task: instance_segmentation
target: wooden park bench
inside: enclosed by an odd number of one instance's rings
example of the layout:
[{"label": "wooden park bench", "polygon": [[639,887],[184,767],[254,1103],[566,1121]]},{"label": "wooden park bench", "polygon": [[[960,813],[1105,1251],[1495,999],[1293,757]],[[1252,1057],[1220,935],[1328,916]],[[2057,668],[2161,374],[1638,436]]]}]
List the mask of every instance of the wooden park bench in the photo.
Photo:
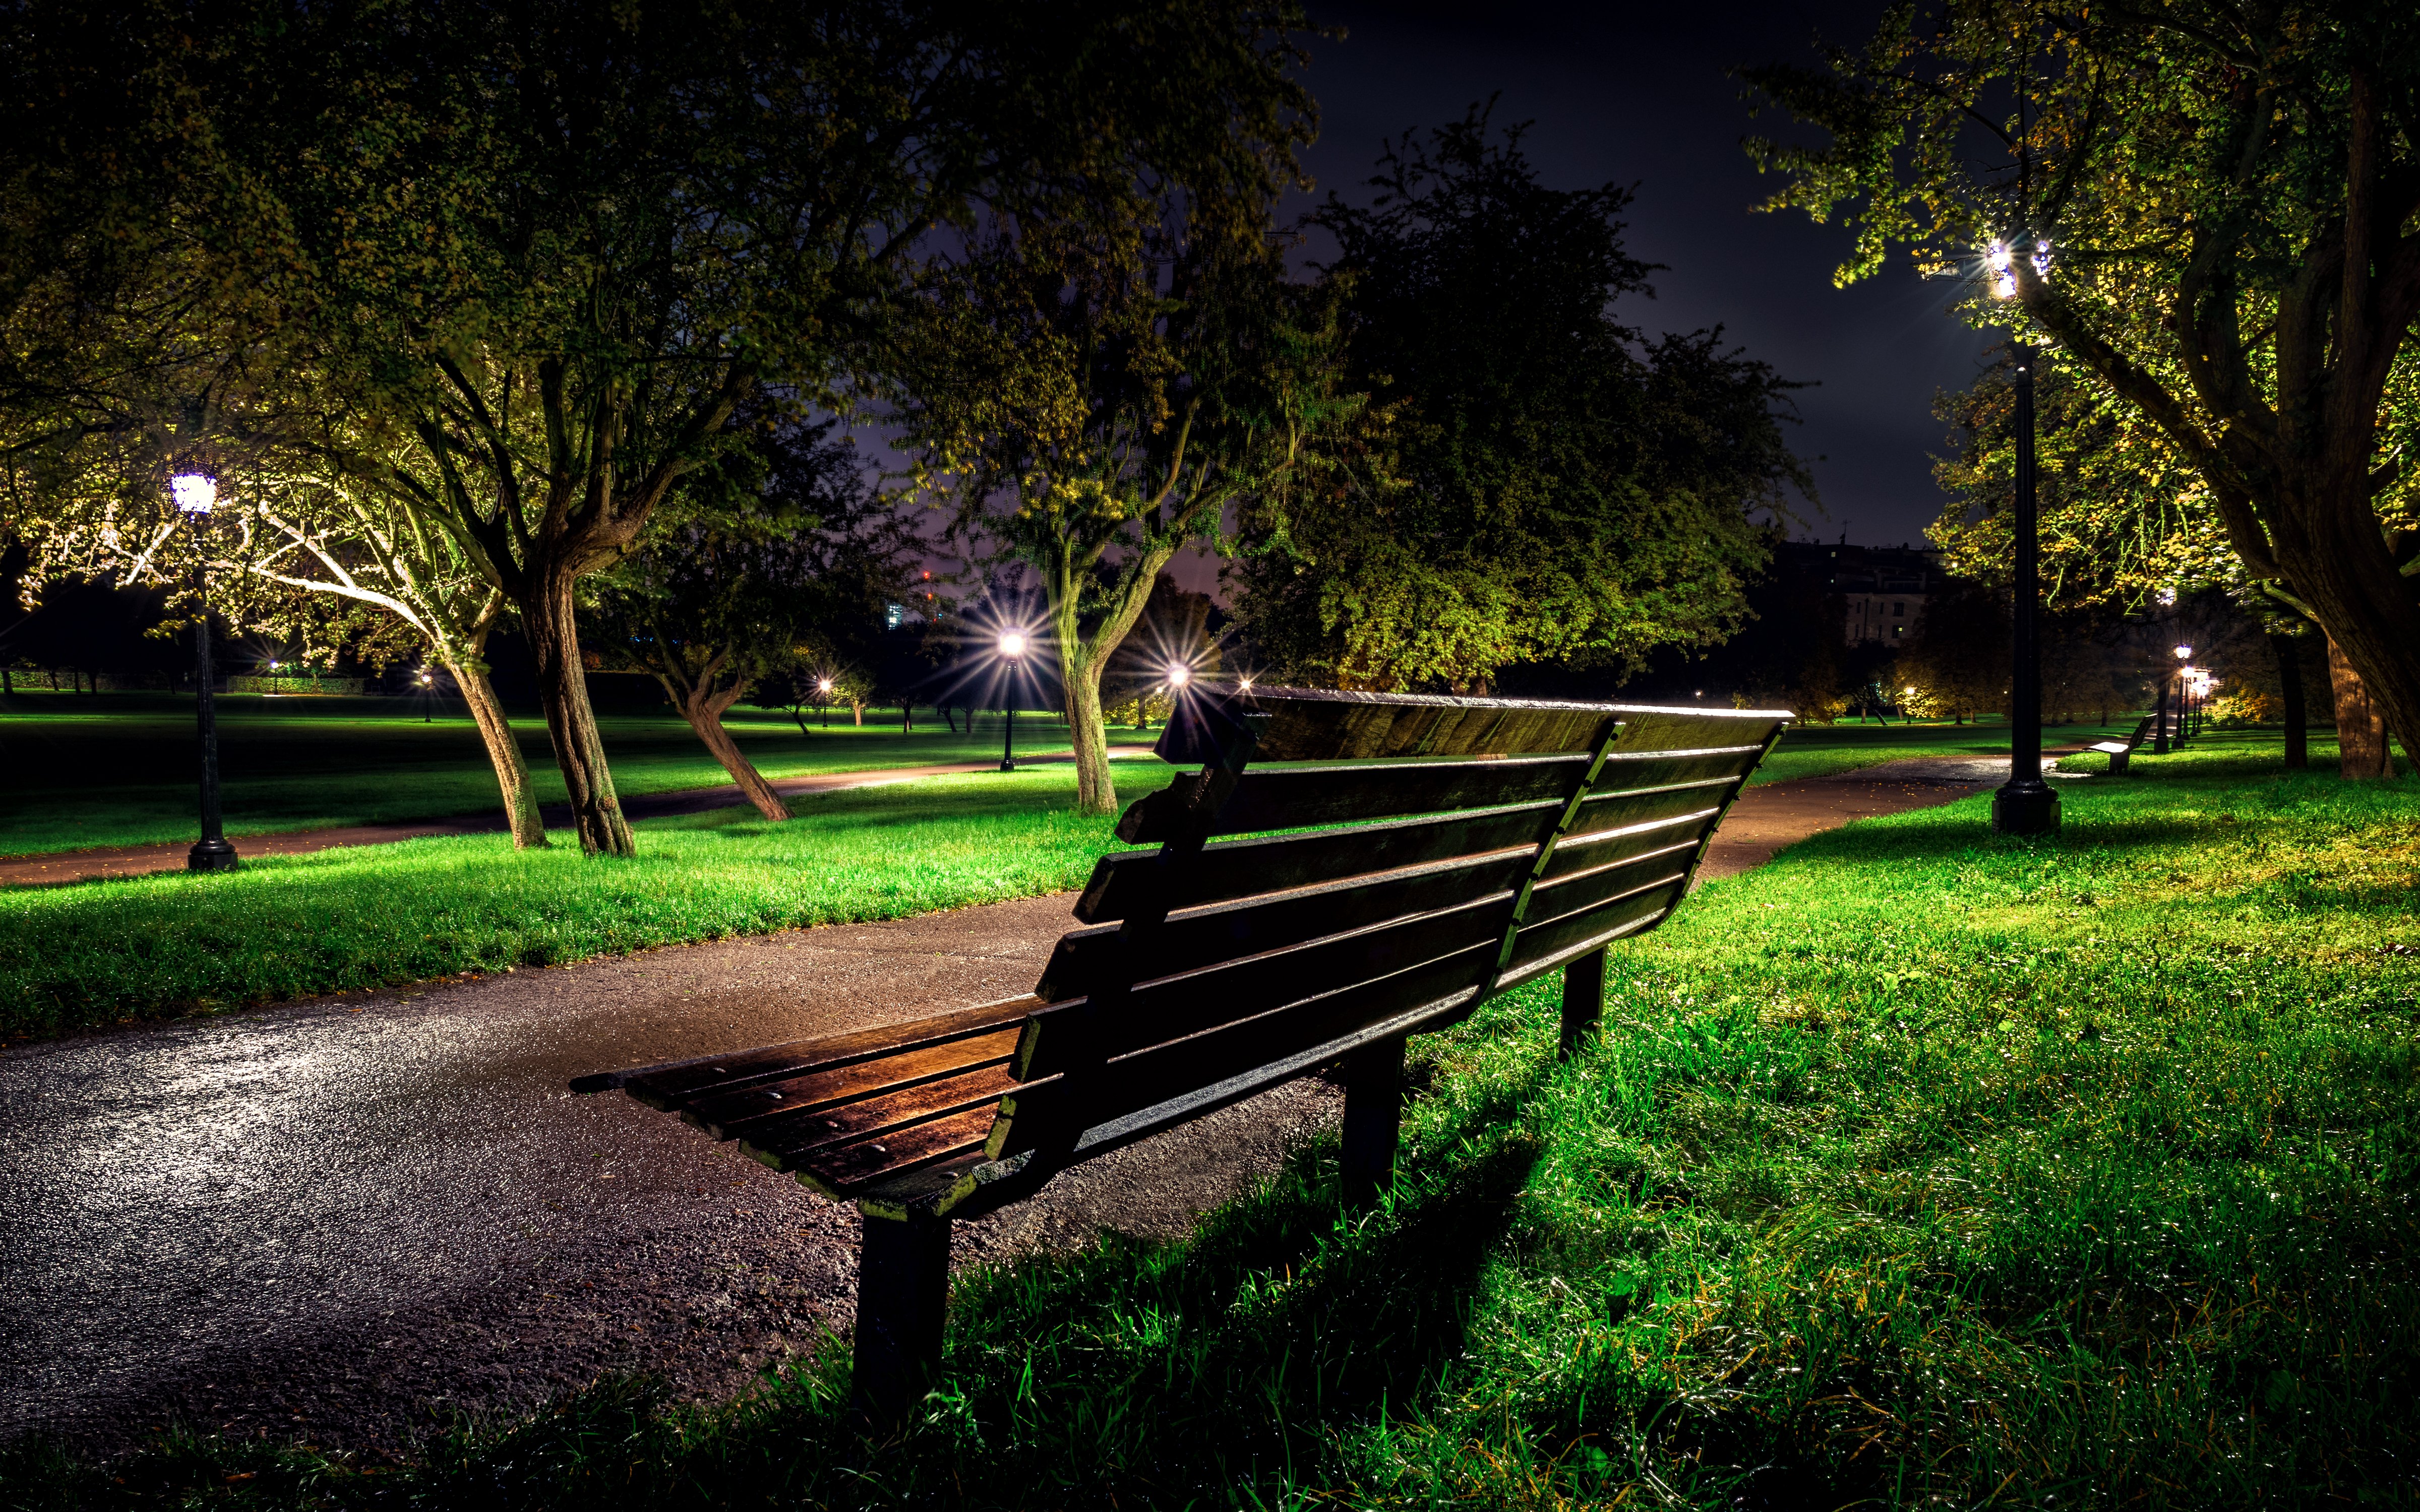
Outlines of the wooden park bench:
[{"label": "wooden park bench", "polygon": [[1341,1066],[1345,1092],[1342,1157],[1347,1197],[1365,1201],[1392,1180],[1405,1037],[1454,1025],[1493,995],[1559,969],[1566,1051],[1599,1017],[1607,942],[1652,929],[1682,901],[1718,822],[1791,717],[1783,713],[1261,689],[1248,696],[1208,687],[1188,694],[1155,748],[1168,761],[1202,766],[1125,810],[1115,833],[1137,849],[1100,860],[1032,995],[862,1031],[584,1077],[574,1092],[620,1088],[834,1197],[856,1200],[864,1216],[854,1352],[856,1398],[876,1419],[894,1420],[920,1403],[941,1357],[951,1224],[1030,1196],[1057,1173],[1305,1074]]},{"label": "wooden park bench", "polygon": [[2123,739],[2093,743],[2085,748],[2109,757],[2108,775],[2124,775],[2129,772],[2132,751],[2150,736],[2158,720],[2155,717],[2147,717],[2139,722],[2131,734]]}]

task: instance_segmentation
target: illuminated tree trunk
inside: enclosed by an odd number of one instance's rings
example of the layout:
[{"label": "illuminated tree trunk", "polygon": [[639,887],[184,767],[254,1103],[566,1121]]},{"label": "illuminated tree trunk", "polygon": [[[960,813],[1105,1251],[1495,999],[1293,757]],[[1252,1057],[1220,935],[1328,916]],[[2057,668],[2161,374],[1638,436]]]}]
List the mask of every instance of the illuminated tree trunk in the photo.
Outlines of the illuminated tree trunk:
[{"label": "illuminated tree trunk", "polygon": [[516,602],[535,654],[539,693],[554,751],[569,795],[575,829],[584,854],[626,856],[635,855],[634,836],[620,808],[585,685],[585,667],[578,640],[573,607],[573,574],[533,571],[534,590]]},{"label": "illuminated tree trunk", "polygon": [[674,702],[699,739],[732,778],[749,802],[768,820],[778,822],[790,820],[794,815],[766,778],[753,765],[721,721],[723,713],[741,697],[745,684],[716,694],[696,687],[683,692],[670,679],[659,676]]},{"label": "illuminated tree trunk", "polygon": [[545,848],[548,844],[528,767],[483,666],[473,658],[441,656],[440,659],[465,700],[493,766],[516,849]]},{"label": "illuminated tree trunk", "polygon": [[1078,812],[1090,815],[1115,815],[1119,809],[1107,750],[1106,723],[1099,697],[1102,671],[1139,618],[1160,569],[1174,555],[1174,546],[1144,552],[1123,566],[1120,581],[1091,638],[1080,636],[1078,612],[1079,567],[1072,552],[1062,552],[1045,579],[1078,779]]},{"label": "illuminated tree trunk", "polygon": [[2393,776],[2386,720],[2369,689],[2333,637],[2329,640],[2329,662],[2339,745],[2340,775],[2347,779],[2365,779]]}]

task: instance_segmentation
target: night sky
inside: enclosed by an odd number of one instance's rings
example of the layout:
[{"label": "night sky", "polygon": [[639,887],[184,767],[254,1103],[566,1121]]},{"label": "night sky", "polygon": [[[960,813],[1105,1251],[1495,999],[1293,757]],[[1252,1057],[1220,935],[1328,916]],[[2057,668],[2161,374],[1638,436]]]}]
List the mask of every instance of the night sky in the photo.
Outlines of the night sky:
[{"label": "night sky", "polygon": [[[1776,117],[1750,118],[1726,67],[1772,61],[1812,63],[1814,38],[1861,46],[1883,8],[1878,4],[1591,6],[1332,3],[1312,5],[1315,19],[1347,28],[1346,40],[1316,44],[1307,78],[1323,109],[1321,133],[1307,161],[1321,187],[1357,197],[1385,138],[1457,118],[1468,105],[1497,93],[1497,122],[1533,121],[1525,148],[1549,186],[1637,185],[1626,240],[1632,255],[1668,267],[1652,277],[1657,298],[1617,307],[1620,318],[1652,332],[1716,326],[1789,378],[1821,385],[1800,392],[1794,447],[1812,461],[1823,511],[1795,532],[1868,544],[1916,543],[1943,502],[1930,471],[1946,432],[1931,411],[1936,390],[1963,388],[1978,369],[1988,339],[1949,316],[1950,286],[1919,280],[1904,263],[1843,291],[1830,282],[1850,240],[1839,226],[1816,226],[1802,213],[1753,213],[1779,180],[1760,176],[1739,145],[1743,134],[1783,131]],[[1192,562],[1180,572],[1189,586],[1206,586],[1208,563]]]}]

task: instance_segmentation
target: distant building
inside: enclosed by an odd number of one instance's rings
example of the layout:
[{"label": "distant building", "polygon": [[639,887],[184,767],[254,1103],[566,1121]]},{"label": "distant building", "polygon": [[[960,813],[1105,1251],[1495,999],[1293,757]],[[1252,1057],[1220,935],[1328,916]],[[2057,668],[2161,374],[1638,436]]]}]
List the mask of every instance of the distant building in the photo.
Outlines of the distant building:
[{"label": "distant building", "polygon": [[1846,643],[1900,643],[1916,633],[1926,601],[1947,581],[1937,548],[1868,547],[1824,542],[1786,542],[1777,549],[1776,569],[1821,583],[1827,597],[1838,596],[1844,606],[1843,637]]}]

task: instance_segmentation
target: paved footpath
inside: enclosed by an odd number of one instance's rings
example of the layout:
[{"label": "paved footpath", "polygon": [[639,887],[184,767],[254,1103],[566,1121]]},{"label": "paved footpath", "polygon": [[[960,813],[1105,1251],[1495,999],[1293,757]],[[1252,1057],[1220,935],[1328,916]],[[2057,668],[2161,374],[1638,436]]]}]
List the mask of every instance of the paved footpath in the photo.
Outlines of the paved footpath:
[{"label": "paved footpath", "polygon": [[[762,1366],[819,1344],[845,1323],[854,1288],[856,1215],[621,1095],[570,1099],[572,1074],[861,1026],[1027,991],[1069,915],[1063,894],[870,925],[831,926],[33,1044],[0,1055],[0,1441],[35,1428],[107,1450],[171,1421],[392,1454],[449,1414],[525,1408],[609,1369],[647,1369],[702,1398],[734,1394]],[[1316,1080],[1293,1085],[1060,1178],[1035,1200],[959,1228],[960,1262],[1083,1243],[1103,1227],[1171,1237],[1337,1116],[1337,1093]],[[1947,801],[1993,780],[2006,764],[1916,764],[1750,789],[1714,842],[1707,875],[1745,871],[1789,841],[1855,818]]]}]

